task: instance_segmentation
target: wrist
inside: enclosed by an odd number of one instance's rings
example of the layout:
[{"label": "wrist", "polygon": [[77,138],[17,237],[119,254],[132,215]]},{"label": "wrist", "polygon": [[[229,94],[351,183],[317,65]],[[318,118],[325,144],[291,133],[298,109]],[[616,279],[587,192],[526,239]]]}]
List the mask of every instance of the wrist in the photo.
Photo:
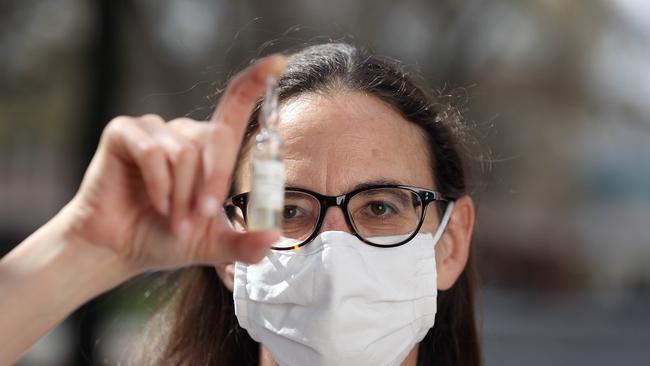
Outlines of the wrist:
[{"label": "wrist", "polygon": [[1,272],[6,286],[16,285],[15,291],[22,292],[27,296],[33,296],[35,302],[46,302],[49,308],[66,309],[73,310],[87,301],[138,274],[126,265],[120,258],[108,249],[85,241],[76,235],[66,221],[57,216],[43,226],[2,259]]},{"label": "wrist", "polygon": [[[55,261],[64,265],[69,263],[69,268],[62,273],[76,284],[78,292],[75,294],[81,301],[85,302],[102,293],[107,291],[137,275],[140,271],[126,261],[111,249],[100,244],[91,242],[81,235],[77,228],[74,215],[68,215],[66,207],[43,228],[50,231],[49,235],[56,237],[61,246]],[[74,278],[76,275],[83,278]]]}]

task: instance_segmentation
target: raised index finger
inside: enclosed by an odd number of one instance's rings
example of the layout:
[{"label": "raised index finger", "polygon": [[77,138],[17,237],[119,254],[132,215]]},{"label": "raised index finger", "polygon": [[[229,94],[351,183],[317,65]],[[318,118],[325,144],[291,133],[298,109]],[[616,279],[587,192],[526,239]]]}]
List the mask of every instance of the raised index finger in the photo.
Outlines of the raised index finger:
[{"label": "raised index finger", "polygon": [[233,77],[229,83],[212,117],[212,123],[223,123],[239,131],[243,134],[247,122],[257,98],[261,96],[265,89],[267,79],[269,76],[277,78],[283,72],[286,65],[286,60],[284,56],[276,54],[261,59]]},{"label": "raised index finger", "polygon": [[263,94],[266,84],[266,80],[270,77],[278,78],[286,66],[286,59],[280,55],[272,55],[259,60],[249,67],[236,75],[228,85],[211,119],[211,129],[203,153],[203,166],[205,178],[199,203],[200,212],[206,216],[214,216],[219,210],[220,205],[228,190],[229,177],[232,173],[241,141],[253,108],[257,99]]}]

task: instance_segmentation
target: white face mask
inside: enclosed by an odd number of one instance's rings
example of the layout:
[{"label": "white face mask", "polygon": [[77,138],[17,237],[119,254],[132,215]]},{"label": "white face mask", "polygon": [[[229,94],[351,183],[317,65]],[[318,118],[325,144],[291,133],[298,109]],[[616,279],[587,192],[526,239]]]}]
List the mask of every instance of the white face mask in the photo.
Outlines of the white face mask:
[{"label": "white face mask", "polygon": [[241,326],[246,329],[252,338],[265,346],[281,366],[358,365],[399,365],[435,323],[437,285],[434,247],[445,229],[453,206],[453,201],[447,208],[440,227],[435,234],[417,234],[409,243],[393,248],[379,248],[365,244],[352,234],[334,231],[322,233],[298,251],[272,251],[259,263],[252,265],[237,262],[235,267],[234,290],[235,313]]}]

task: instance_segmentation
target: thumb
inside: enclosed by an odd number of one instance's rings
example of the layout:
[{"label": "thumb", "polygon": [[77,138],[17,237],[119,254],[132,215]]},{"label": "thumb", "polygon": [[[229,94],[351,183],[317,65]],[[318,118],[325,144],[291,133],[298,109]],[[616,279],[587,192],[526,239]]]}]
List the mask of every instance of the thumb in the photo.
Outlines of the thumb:
[{"label": "thumb", "polygon": [[240,232],[229,228],[220,233],[218,242],[205,243],[202,247],[205,249],[200,254],[201,258],[196,258],[211,264],[231,261],[239,261],[249,263],[257,263],[266,255],[272,244],[280,239],[280,232],[274,231]]}]

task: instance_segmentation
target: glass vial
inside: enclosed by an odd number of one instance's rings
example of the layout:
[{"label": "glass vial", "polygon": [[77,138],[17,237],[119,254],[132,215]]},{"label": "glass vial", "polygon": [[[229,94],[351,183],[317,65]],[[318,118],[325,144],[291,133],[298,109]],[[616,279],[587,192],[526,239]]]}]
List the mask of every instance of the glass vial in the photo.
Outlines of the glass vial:
[{"label": "glass vial", "polygon": [[260,130],[255,139],[255,145],[252,150],[251,179],[251,194],[250,201],[247,211],[247,223],[249,231],[264,230],[281,230],[284,204],[284,169],[282,145],[283,141],[277,130],[279,116],[278,109],[277,81],[270,77],[267,81],[266,92],[260,114]]}]

